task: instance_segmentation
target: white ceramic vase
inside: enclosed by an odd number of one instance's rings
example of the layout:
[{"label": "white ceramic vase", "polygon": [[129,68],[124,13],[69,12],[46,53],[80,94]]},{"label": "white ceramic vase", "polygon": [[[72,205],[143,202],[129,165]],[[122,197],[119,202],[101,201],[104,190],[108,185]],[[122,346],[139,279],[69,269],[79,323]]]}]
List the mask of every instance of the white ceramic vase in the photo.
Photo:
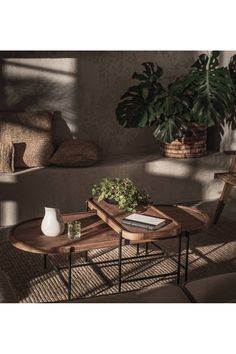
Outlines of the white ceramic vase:
[{"label": "white ceramic vase", "polygon": [[65,226],[62,218],[60,212],[60,210],[55,208],[51,208],[45,207],[45,214],[41,224],[41,229],[44,235],[50,237],[55,237],[63,233],[65,228]]}]

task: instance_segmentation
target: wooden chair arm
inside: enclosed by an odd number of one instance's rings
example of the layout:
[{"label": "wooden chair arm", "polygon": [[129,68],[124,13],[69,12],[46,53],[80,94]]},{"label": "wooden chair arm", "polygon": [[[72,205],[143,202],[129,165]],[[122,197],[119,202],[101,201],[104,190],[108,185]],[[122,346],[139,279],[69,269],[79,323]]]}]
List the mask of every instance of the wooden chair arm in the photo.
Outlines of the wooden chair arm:
[{"label": "wooden chair arm", "polygon": [[225,154],[230,155],[236,155],[236,150],[231,150],[233,151],[224,151]]},{"label": "wooden chair arm", "polygon": [[229,175],[233,175],[236,173],[230,172],[221,172],[219,173],[214,173],[214,178],[221,178],[219,177]]}]

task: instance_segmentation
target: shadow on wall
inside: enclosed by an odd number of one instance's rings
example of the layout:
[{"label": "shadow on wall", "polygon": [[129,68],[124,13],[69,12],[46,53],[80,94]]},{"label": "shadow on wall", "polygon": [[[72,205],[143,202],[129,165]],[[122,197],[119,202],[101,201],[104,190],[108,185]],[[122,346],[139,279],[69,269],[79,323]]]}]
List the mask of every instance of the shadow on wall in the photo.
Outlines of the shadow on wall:
[{"label": "shadow on wall", "polygon": [[127,177],[127,175],[142,189],[149,193],[154,201],[158,203],[173,203],[183,201],[184,198],[192,200],[200,200],[203,192],[203,187],[200,181],[191,180],[190,175],[187,177],[177,177],[152,175],[139,166],[135,166],[128,172],[122,165],[115,168],[103,167],[102,169],[89,167],[89,170],[85,168],[72,169],[68,172],[67,168],[57,168],[30,170],[16,176],[15,175],[16,183],[0,183],[0,190],[1,200],[0,204],[1,210],[1,226],[11,225],[31,218],[44,216],[44,206],[54,207],[58,208],[64,213],[76,212],[85,210],[85,202],[91,195],[91,186],[105,177]]},{"label": "shadow on wall", "polygon": [[[59,82],[39,77],[31,77],[33,78],[25,77],[7,77],[3,72],[3,66],[8,65],[0,58],[0,98],[1,110],[17,111],[38,110],[50,109],[55,108],[56,111],[59,105],[55,106],[56,101],[60,102],[66,99],[70,96],[71,92],[71,87],[66,85],[60,84]],[[41,71],[41,68],[37,68],[33,69],[36,70]],[[28,67],[25,65],[26,69]]]},{"label": "shadow on wall", "polygon": [[[24,64],[16,62],[12,62],[2,58],[0,61],[0,111],[32,111],[39,110],[60,111],[65,114],[67,123],[73,127],[73,118],[71,112],[72,110],[70,102],[75,89],[75,74],[58,70],[51,68],[46,68],[34,65]],[[62,80],[62,76],[67,79]],[[65,127],[62,125],[61,130]]]},{"label": "shadow on wall", "polygon": [[[94,52],[50,53],[36,53],[14,53],[8,54],[11,59],[0,53],[0,110],[45,110],[62,111],[62,115],[68,124],[74,136],[95,141],[102,149],[104,155],[131,153],[154,152],[159,151],[159,144],[152,134],[152,128],[144,128],[126,129],[120,126],[115,115],[115,110],[121,96],[135,81],[131,77],[133,72],[142,70],[141,63],[145,61],[157,62],[164,69],[164,86],[190,67],[195,57],[197,52],[183,51],[115,51]],[[231,148],[236,145],[235,133],[228,125],[224,124],[220,128],[211,128],[208,132],[208,149],[217,151]]]},{"label": "shadow on wall", "polygon": [[90,138],[95,141],[102,147],[104,155],[113,154],[150,152],[157,152],[159,149],[159,144],[152,134],[153,128],[132,128],[126,129],[120,126],[116,118],[115,111],[120,98],[129,87],[133,85],[135,81],[131,78],[134,71],[142,71],[142,62],[149,61],[157,62],[164,70],[166,80],[163,84],[165,85],[182,73],[193,63],[194,52],[179,51],[173,52],[164,51],[158,52],[151,51],[141,52],[116,52],[108,51],[106,52],[87,52],[79,53],[77,61],[78,69],[77,89],[78,95],[75,99],[76,110],[78,113],[78,129],[79,135],[83,138]]},{"label": "shadow on wall", "polygon": [[15,57],[11,54],[12,59],[2,56],[0,63],[0,110],[42,110],[47,109],[61,112],[70,127],[75,137],[94,140],[102,149],[104,155],[128,153],[155,152],[159,151],[159,145],[152,135],[152,129],[148,128],[138,129],[126,129],[120,126],[115,115],[115,110],[121,96],[134,81],[130,78],[134,71],[141,71],[141,62],[148,61],[157,62],[164,70],[166,80],[163,84],[165,85],[187,69],[192,63],[195,52],[183,51],[163,51],[127,52],[115,51],[97,52],[80,52],[66,53],[59,58],[57,53],[50,53],[50,59],[45,52],[45,58],[42,58],[42,53],[35,54],[30,58],[30,54],[24,53],[22,58],[17,52]]}]

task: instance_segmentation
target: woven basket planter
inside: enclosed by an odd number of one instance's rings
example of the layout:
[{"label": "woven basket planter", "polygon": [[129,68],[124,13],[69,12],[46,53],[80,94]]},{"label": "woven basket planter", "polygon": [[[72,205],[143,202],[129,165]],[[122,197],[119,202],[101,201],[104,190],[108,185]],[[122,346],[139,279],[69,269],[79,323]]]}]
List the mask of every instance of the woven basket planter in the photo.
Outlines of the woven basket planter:
[{"label": "woven basket planter", "polygon": [[174,158],[195,158],[205,156],[207,152],[207,127],[203,126],[192,125],[186,133],[184,137],[177,141],[177,139],[170,143],[166,143],[162,142],[160,144],[160,152],[162,156]]}]

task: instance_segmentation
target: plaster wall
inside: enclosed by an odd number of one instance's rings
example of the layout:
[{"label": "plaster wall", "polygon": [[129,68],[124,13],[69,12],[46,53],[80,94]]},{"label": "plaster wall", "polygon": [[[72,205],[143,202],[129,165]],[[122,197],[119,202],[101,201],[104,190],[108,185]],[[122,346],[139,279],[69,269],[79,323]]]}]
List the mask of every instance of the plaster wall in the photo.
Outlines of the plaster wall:
[{"label": "plaster wall", "polygon": [[165,85],[187,69],[193,62],[196,52],[186,51],[105,51],[99,52],[86,52],[44,53],[37,52],[33,54],[12,52],[9,56],[0,53],[0,110],[60,110],[63,117],[67,122],[74,136],[94,140],[102,149],[104,155],[128,153],[158,152],[158,144],[152,135],[152,128],[136,129],[125,129],[118,124],[115,114],[115,110],[121,95],[135,82],[131,78],[133,71],[141,71],[141,63],[148,61],[156,62],[164,69],[163,84]]}]

